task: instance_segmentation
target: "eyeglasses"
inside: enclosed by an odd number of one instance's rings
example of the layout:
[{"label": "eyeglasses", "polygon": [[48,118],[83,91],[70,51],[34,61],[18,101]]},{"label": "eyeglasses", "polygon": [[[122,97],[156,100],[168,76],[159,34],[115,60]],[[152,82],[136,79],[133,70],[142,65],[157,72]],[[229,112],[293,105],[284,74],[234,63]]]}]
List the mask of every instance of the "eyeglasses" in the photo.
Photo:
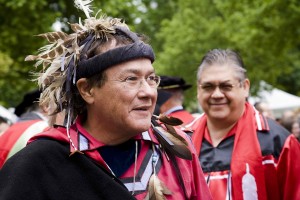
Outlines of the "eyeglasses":
[{"label": "eyeglasses", "polygon": [[204,92],[211,93],[216,90],[217,86],[218,87],[220,91],[224,93],[232,91],[234,87],[238,86],[242,83],[241,80],[238,84],[234,84],[224,83],[217,84],[207,83],[198,85],[200,86],[200,87]]},{"label": "eyeglasses", "polygon": [[159,85],[160,81],[160,77],[156,75],[149,75],[151,76],[147,76],[146,78],[138,76],[130,76],[123,78],[125,79],[117,80],[109,80],[112,81],[117,81],[125,84],[125,86],[129,89],[139,89],[141,86],[143,82],[144,79],[148,85],[149,86],[156,89]]}]

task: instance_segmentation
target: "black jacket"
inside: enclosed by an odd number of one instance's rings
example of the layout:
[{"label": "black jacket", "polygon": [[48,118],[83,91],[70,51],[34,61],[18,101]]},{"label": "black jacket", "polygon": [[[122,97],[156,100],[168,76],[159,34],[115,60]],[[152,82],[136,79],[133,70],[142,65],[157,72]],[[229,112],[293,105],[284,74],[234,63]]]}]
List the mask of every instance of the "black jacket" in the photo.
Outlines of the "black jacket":
[{"label": "black jacket", "polygon": [[79,153],[76,153],[69,157],[69,144],[63,144],[57,141],[46,139],[40,139],[32,143],[9,159],[0,171],[0,199],[3,200],[52,200],[85,200],[92,200],[107,199],[118,200],[135,199],[128,191],[122,183],[112,176],[86,156]]}]

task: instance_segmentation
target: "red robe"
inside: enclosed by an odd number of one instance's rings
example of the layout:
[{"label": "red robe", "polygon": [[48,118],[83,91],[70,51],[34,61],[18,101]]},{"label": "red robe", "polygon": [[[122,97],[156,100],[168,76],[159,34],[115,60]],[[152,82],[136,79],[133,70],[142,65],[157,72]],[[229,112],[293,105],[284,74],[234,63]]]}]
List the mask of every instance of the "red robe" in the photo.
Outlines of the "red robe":
[{"label": "red robe", "polygon": [[28,121],[18,122],[14,124],[5,131],[0,137],[0,169],[1,169],[5,161],[9,158],[15,153],[22,149],[22,148],[26,146],[27,142],[30,138],[36,134],[40,133],[48,127],[48,123],[46,121],[40,120],[30,120]]},{"label": "red robe", "polygon": [[[158,158],[155,162],[155,169],[159,178],[172,193],[171,195],[165,195],[166,199],[172,199],[176,200],[180,199],[184,199],[184,193],[178,181],[177,175],[173,167],[172,163],[160,149],[159,144],[151,130],[140,134],[133,138],[135,140],[139,140],[141,143],[141,148],[137,158],[136,168],[137,170],[134,182],[134,164],[122,175],[119,178],[130,192],[134,192],[134,197],[137,199],[144,199],[148,191],[148,183],[150,178],[153,173],[152,165],[153,159],[153,155],[156,154]],[[207,186],[195,151],[192,144],[184,133],[180,132],[180,133],[187,141],[193,156],[193,161],[176,158],[181,173],[184,181],[184,184],[188,198],[197,200],[206,199],[211,199],[210,193]],[[100,147],[105,145],[95,139],[89,134],[86,131],[80,124],[78,119],[77,123],[72,126],[70,132],[70,136],[72,140],[72,144],[70,144],[70,152],[74,152],[77,150],[83,153],[105,168],[108,172],[113,173],[105,162],[101,155],[97,150]],[[43,138],[49,138],[67,143],[69,143],[66,128],[56,128],[35,136],[29,141],[33,143],[36,139]],[[152,151],[152,144],[155,144],[155,152]]]},{"label": "red robe", "polygon": [[[219,200],[232,199],[245,199],[248,192],[255,199],[270,199],[274,200],[279,199],[300,199],[300,146],[296,138],[291,134],[286,136],[282,133],[276,133],[276,135],[272,136],[272,140],[269,139],[273,130],[284,130],[275,123],[266,123],[265,119],[255,111],[251,105],[246,103],[245,108],[245,112],[227,136],[222,141],[228,139],[230,135],[234,134],[234,139],[230,164],[230,170],[213,169],[209,172],[204,171],[213,199]],[[208,132],[206,123],[208,117],[204,114],[192,125],[193,133],[192,139],[195,145],[196,151],[201,159],[201,147],[204,141],[210,141]],[[280,152],[263,152],[260,141],[268,145],[274,146],[274,149],[280,149]],[[259,141],[257,131],[261,131]],[[204,154],[210,153],[213,148]],[[272,125],[269,130],[268,124]],[[276,154],[280,154],[277,159]]]}]

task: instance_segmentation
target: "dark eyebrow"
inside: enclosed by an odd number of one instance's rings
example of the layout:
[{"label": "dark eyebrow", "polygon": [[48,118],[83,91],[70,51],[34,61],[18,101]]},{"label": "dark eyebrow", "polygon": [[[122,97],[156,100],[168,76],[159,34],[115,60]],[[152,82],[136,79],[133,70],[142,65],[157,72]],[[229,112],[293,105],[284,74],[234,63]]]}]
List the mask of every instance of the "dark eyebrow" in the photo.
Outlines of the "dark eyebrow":
[{"label": "dark eyebrow", "polygon": [[[129,73],[140,74],[141,72],[141,70],[135,69],[127,69],[122,72],[123,73]],[[155,70],[154,69],[148,72],[147,73],[147,74],[151,74],[154,73],[155,75]]]},{"label": "dark eyebrow", "polygon": [[[232,81],[230,80],[226,80],[218,83],[219,84],[226,84],[227,83],[232,84],[230,82]],[[201,85],[206,84],[214,84],[215,86],[216,82],[212,82],[209,81],[201,83]]]}]

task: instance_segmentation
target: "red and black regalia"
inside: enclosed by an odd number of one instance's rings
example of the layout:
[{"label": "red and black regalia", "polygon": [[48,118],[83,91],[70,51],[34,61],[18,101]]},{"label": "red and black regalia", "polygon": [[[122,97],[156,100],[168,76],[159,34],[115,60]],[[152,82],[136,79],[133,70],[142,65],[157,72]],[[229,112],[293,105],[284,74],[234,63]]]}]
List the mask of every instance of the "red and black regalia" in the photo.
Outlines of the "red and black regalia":
[{"label": "red and black regalia", "polygon": [[192,138],[195,145],[204,174],[214,200],[241,199],[257,199],[261,200],[266,199],[275,200],[280,199],[293,200],[300,199],[300,146],[297,139],[274,121],[263,117],[248,103],[245,104],[245,112],[233,128],[228,133],[218,146],[213,147],[207,127],[207,116],[204,114],[191,125],[194,132]]}]

